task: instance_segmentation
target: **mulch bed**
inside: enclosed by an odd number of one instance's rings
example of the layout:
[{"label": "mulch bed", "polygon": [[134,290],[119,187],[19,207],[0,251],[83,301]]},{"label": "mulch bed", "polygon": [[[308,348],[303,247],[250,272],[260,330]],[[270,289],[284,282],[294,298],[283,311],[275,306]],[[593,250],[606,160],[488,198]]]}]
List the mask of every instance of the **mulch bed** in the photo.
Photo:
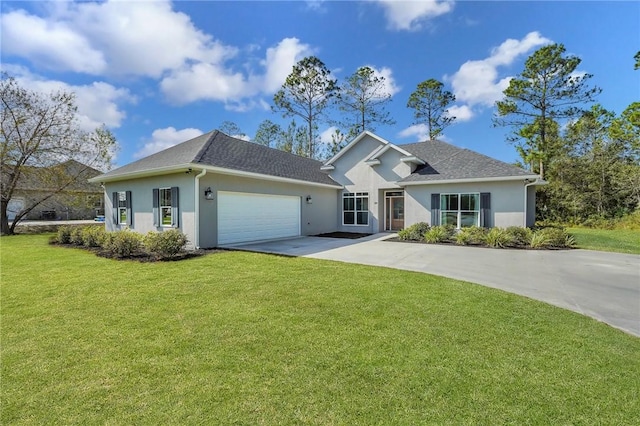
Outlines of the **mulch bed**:
[{"label": "mulch bed", "polygon": [[177,254],[175,256],[166,258],[160,258],[151,254],[143,252],[138,252],[134,253],[130,256],[124,257],[119,257],[108,251],[98,247],[88,247],[71,244],[67,244],[49,243],[59,247],[83,249],[90,252],[99,257],[107,258],[117,260],[131,260],[143,263],[154,262],[164,262],[177,261],[199,257],[205,255],[225,251],[218,249],[209,249],[187,250]]},{"label": "mulch bed", "polygon": [[357,239],[372,235],[373,234],[367,233],[342,232],[329,232],[331,233],[327,233],[315,235],[313,236],[317,237],[334,238],[353,239]]},{"label": "mulch bed", "polygon": [[538,250],[536,251],[545,250],[571,250],[574,248],[568,247],[546,247],[534,248],[526,246],[506,246],[501,248],[497,247],[493,247],[483,244],[473,244],[459,245],[452,241],[445,241],[437,243],[427,243],[426,241],[402,240],[397,237],[395,237],[382,240],[388,242],[398,242],[411,244],[434,245],[440,245],[461,247],[465,247],[488,248],[500,250]]}]

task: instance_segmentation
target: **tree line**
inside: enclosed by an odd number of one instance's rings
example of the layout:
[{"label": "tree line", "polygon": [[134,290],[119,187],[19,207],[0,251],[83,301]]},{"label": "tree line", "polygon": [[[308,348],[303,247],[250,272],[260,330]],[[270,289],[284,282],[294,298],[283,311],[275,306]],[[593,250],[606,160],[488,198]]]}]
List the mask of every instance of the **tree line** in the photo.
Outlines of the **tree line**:
[{"label": "tree line", "polygon": [[[334,155],[350,140],[365,130],[374,131],[380,126],[396,124],[386,108],[391,99],[391,93],[387,91],[386,79],[369,66],[360,67],[341,82],[331,76],[331,72],[321,60],[314,56],[309,56],[296,63],[280,89],[274,94],[272,111],[293,120],[284,128],[267,118],[261,122],[252,141],[263,145],[312,158],[325,158]],[[426,126],[430,138],[434,139],[441,135],[443,130],[456,120],[448,112],[448,108],[456,99],[451,92],[444,90],[444,84],[434,79],[429,79],[420,83],[410,96],[406,106],[414,110],[414,123]],[[330,145],[325,149],[320,143],[319,129],[321,124],[335,127]],[[234,122],[224,121],[220,127],[221,131],[234,136],[246,136]],[[331,118],[331,111],[337,111],[339,119]]]}]

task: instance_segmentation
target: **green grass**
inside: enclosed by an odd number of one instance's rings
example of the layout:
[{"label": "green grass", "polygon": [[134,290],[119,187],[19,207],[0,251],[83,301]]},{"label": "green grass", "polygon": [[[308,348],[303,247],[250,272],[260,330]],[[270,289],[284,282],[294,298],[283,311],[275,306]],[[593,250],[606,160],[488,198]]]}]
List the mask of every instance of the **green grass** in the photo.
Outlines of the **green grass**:
[{"label": "green grass", "polygon": [[640,254],[640,230],[616,229],[611,230],[582,228],[570,228],[566,230],[575,237],[578,248],[614,252]]},{"label": "green grass", "polygon": [[17,236],[0,238],[2,371],[0,424],[265,424],[637,424],[640,405],[640,339],[583,316],[528,299],[476,285],[423,274],[333,262],[236,252],[223,252],[184,261],[151,264],[103,259],[81,250],[47,246],[47,236]]}]

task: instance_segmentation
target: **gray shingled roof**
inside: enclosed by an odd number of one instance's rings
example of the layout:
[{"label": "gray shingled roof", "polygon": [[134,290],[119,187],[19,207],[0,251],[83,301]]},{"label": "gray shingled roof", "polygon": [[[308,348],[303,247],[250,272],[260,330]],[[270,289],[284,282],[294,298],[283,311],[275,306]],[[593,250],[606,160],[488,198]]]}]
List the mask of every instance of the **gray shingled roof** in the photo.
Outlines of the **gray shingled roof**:
[{"label": "gray shingled roof", "polygon": [[424,182],[446,180],[495,178],[502,177],[532,177],[533,173],[515,166],[467,149],[460,148],[441,141],[434,140],[398,146],[415,156],[425,161],[425,165],[420,166],[410,175],[400,181],[405,183],[412,182]]},{"label": "gray shingled roof", "polygon": [[322,163],[318,161],[231,137],[221,132],[215,130],[144,158],[104,174],[99,178],[111,178],[183,165],[191,164],[195,166],[202,165],[266,175],[328,185],[338,185],[327,174],[320,170]]}]

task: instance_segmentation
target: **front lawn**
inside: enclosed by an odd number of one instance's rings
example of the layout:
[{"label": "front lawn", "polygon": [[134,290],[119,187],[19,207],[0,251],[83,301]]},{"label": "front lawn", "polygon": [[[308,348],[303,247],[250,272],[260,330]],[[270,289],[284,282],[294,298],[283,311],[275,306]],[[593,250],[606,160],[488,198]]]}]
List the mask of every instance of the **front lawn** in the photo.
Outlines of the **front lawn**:
[{"label": "front lawn", "polygon": [[223,252],[177,262],[143,263],[99,258],[86,251],[47,245],[47,236],[17,236],[0,238],[2,373],[0,424],[616,424],[637,424],[640,407],[640,340],[587,317],[514,295],[476,285],[430,275],[343,263],[238,252]]},{"label": "front lawn", "polygon": [[628,253],[635,254],[640,254],[640,231],[636,230],[622,229],[615,229],[611,230],[601,229],[579,228],[571,228],[567,231],[574,236],[577,244],[577,248],[614,252]]}]

